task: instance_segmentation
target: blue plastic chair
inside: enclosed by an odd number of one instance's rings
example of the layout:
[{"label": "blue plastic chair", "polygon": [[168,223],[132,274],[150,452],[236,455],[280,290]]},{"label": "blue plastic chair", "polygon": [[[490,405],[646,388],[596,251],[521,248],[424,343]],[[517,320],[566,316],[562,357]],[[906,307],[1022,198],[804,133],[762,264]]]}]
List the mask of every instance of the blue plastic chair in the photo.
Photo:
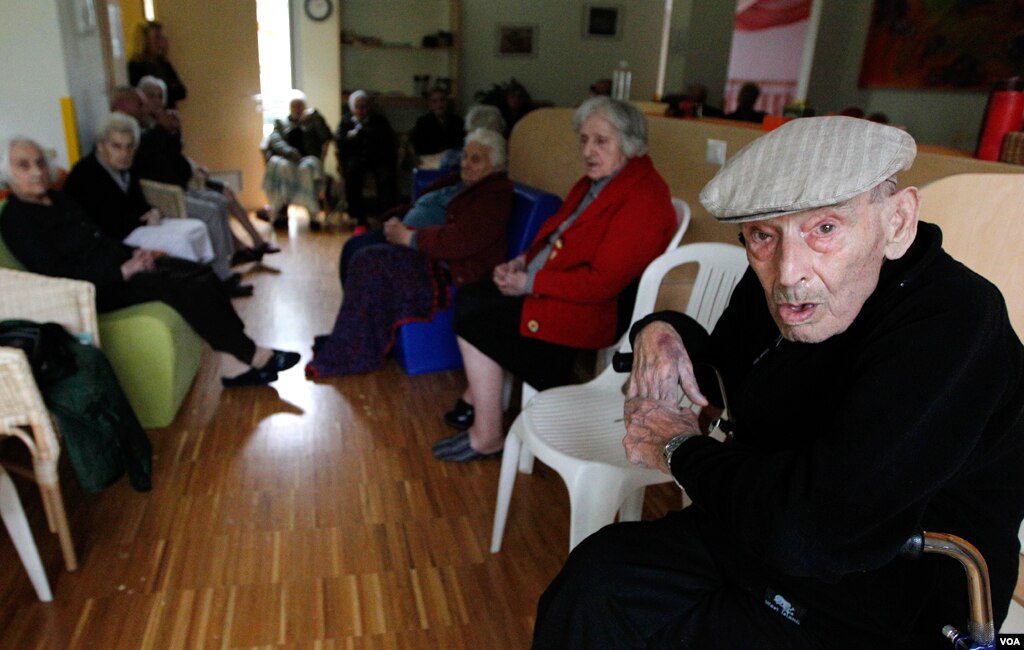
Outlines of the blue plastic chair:
[{"label": "blue plastic chair", "polygon": [[[454,309],[454,290],[450,290],[450,308],[438,312],[432,321],[405,324],[397,331],[393,354],[407,375],[414,375],[462,368],[463,364],[453,329]],[[512,259],[526,250],[533,241],[542,224],[561,207],[562,201],[558,196],[526,185],[515,184],[513,212],[508,227],[508,258]],[[433,170],[414,170],[414,189],[419,181],[419,172]],[[423,186],[435,179],[431,178]]]}]

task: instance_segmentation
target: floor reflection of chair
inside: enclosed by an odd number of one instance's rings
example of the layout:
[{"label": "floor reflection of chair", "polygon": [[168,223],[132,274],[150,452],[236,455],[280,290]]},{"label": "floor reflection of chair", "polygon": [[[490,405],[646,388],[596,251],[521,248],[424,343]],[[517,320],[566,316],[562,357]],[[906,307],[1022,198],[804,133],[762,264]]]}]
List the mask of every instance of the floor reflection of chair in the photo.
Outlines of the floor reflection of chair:
[{"label": "floor reflection of chair", "polygon": [[[658,471],[639,468],[627,462],[621,442],[624,435],[623,416],[623,386],[627,378],[609,366],[597,377],[586,384],[560,387],[538,393],[523,410],[512,425],[505,443],[492,536],[491,553],[500,551],[517,468],[521,460],[534,456],[557,471],[566,483],[570,499],[570,549],[591,533],[614,520],[617,511],[622,521],[640,519],[645,486],[671,481],[671,477]],[[653,311],[663,278],[672,269],[682,265],[696,263],[699,267],[685,312],[710,330],[726,306],[733,289],[747,267],[746,255],[742,247],[715,243],[702,243],[684,246],[668,252],[651,263],[642,277],[632,318],[634,322]],[[628,340],[624,340],[618,349],[629,350]]]}]

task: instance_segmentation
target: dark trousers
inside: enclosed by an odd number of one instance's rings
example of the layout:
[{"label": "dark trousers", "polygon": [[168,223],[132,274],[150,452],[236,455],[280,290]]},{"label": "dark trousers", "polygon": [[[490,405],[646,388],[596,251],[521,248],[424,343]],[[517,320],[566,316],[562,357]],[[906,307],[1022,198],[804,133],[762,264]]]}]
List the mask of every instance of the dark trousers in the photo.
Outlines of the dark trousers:
[{"label": "dark trousers", "polygon": [[538,390],[543,390],[571,383],[573,366],[578,349],[521,335],[520,328],[524,298],[520,296],[512,297],[501,294],[492,280],[486,279],[457,289],[455,301],[454,329],[457,335],[467,341],[502,367]]},{"label": "dark trousers", "polygon": [[345,183],[346,200],[348,204],[347,212],[361,225],[367,225],[368,210],[363,192],[366,175],[373,175],[376,187],[376,208],[377,212],[383,212],[394,206],[397,201],[396,163],[390,162],[349,164],[345,166],[343,172]]},{"label": "dark trousers", "polygon": [[383,231],[372,231],[350,238],[343,246],[339,262],[339,273],[341,284],[344,287],[348,274],[348,270],[355,255],[366,247],[379,244],[383,244],[387,242]]},{"label": "dark trousers", "polygon": [[[564,567],[539,600],[533,647],[539,649],[602,648],[690,648],[703,650],[892,647],[887,645],[871,645],[878,639],[804,619],[798,625],[783,614],[790,601],[766,597],[765,586],[753,586],[746,572],[735,571],[718,560],[698,533],[692,507],[655,521],[611,524],[586,539],[573,550]],[[799,619],[808,616],[801,606],[792,616]],[[823,627],[831,629],[823,638],[819,635]]]},{"label": "dark trousers", "polygon": [[245,363],[250,363],[255,352],[256,345],[244,332],[244,327],[220,281],[208,267],[187,260],[166,256],[158,259],[154,270],[133,275],[127,282],[118,285],[101,287],[98,291],[97,302],[99,311],[104,312],[150,301],[164,302],[177,311],[194,330],[215,350],[228,353]]}]

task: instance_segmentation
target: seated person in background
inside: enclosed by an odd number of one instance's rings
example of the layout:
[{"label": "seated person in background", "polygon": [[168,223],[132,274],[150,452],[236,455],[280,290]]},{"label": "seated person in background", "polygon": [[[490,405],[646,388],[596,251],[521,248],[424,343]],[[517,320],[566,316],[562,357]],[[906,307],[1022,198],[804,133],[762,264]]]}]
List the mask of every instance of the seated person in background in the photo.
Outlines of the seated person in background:
[{"label": "seated person in background", "polygon": [[506,123],[506,130],[505,137],[509,138],[516,123],[527,114],[537,108],[526,88],[513,80],[507,88],[503,104],[500,108]]},{"label": "seated person in background", "polygon": [[[461,169],[463,150],[461,143],[458,148],[447,150],[442,158],[442,171],[448,172],[426,187],[424,193],[417,198],[413,206],[398,206],[392,212],[401,216],[402,223],[411,228],[441,225],[445,223],[448,204],[465,186],[461,176]],[[504,122],[496,106],[476,105],[468,112],[465,121],[467,132],[483,129],[500,134],[504,131]],[[384,231],[370,231],[350,238],[343,246],[339,266],[339,272],[342,285],[345,284],[350,263],[353,256],[364,247],[385,242]],[[458,156],[453,166],[451,156]]]},{"label": "seated person in background", "polygon": [[571,189],[560,210],[543,224],[528,252],[496,268],[491,278],[459,290],[456,302],[455,327],[469,385],[453,411],[444,417],[449,424],[464,430],[435,444],[434,457],[449,461],[470,461],[496,454],[503,447],[502,410],[503,369],[507,369],[538,390],[569,383],[574,359],[578,349],[596,349],[612,345],[617,338],[618,295],[639,277],[650,261],[662,253],[678,227],[669,189],[647,155],[647,128],[644,116],[632,105],[605,97],[594,97],[582,103],[573,120],[587,174]]},{"label": "seated person in background", "polygon": [[153,21],[148,21],[139,24],[136,31],[133,55],[128,63],[129,83],[136,87],[144,76],[152,76],[164,82],[168,108],[175,109],[177,102],[186,99],[187,91],[167,57],[169,44],[161,23]]},{"label": "seated person in background", "polygon": [[213,260],[213,251],[206,226],[200,221],[193,219],[162,219],[160,213],[146,202],[137,177],[130,170],[139,134],[138,124],[131,116],[115,112],[104,118],[97,133],[95,151],[75,164],[63,186],[63,192],[78,203],[101,232],[130,246],[162,251],[172,256],[206,264]]},{"label": "seated person in background", "polygon": [[13,255],[31,272],[88,281],[96,286],[97,309],[101,313],[149,301],[162,301],[174,308],[213,349],[225,353],[223,363],[230,373],[221,382],[227,387],[267,384],[277,379],[278,373],[296,364],[300,358],[297,353],[259,347],[244,333],[244,325],[235,312],[221,283],[207,267],[147,249],[130,247],[103,234],[74,201],[57,192],[49,191],[50,171],[42,148],[31,139],[15,139],[0,147],[0,180],[8,184],[12,192],[0,218],[0,234]]},{"label": "seated person in background", "polygon": [[406,322],[431,319],[436,309],[447,307],[450,284],[459,287],[486,277],[505,257],[507,249],[506,234],[513,201],[513,186],[504,173],[506,151],[503,137],[497,132],[479,129],[467,136],[461,175],[464,187],[448,205],[443,223],[413,227],[391,218],[385,225],[385,236],[388,243],[365,247],[354,256],[343,290],[344,299],[331,335],[319,337],[314,344],[314,358],[306,367],[307,376],[313,378],[370,372],[380,367],[393,341],[395,328]]},{"label": "seated person in background", "polygon": [[[220,192],[223,197],[208,197],[218,203],[226,202],[229,215],[241,225],[251,241],[251,245],[244,243],[232,234],[235,252],[231,263],[237,263],[261,260],[263,255],[279,252],[279,248],[265,241],[248,217],[248,213],[242,206],[231,188],[225,184],[209,179],[209,171],[204,167],[196,164],[186,156],[181,156],[188,165],[191,175],[189,184],[192,189],[208,189]],[[145,100],[144,109],[144,122],[139,123],[145,130],[145,135],[158,130],[152,127],[159,125],[172,138],[178,141],[177,146],[169,144],[168,155],[174,156],[174,150],[181,151],[181,127],[177,112],[165,108],[166,86],[161,79],[146,75],[139,81],[138,88]],[[173,169],[185,167],[179,162],[174,164]]]},{"label": "seated person in background", "polygon": [[[539,602],[534,648],[650,647],[719,648],[949,648],[941,627],[966,628],[968,614],[964,571],[954,560],[929,554],[913,562],[898,556],[908,537],[922,529],[959,535],[976,545],[989,565],[995,629],[1007,612],[1018,570],[1018,530],[1024,510],[1023,350],[998,289],[944,253],[939,227],[918,221],[920,202],[917,187],[898,189],[894,175],[912,164],[916,148],[912,137],[897,129],[846,117],[799,118],[760,138],[732,158],[701,193],[701,202],[718,221],[737,223],[751,264],[710,336],[684,314],[662,311],[640,321],[632,329],[634,360],[625,406],[625,453],[633,463],[672,474],[694,503],[657,521],[608,525],[579,544]],[[711,366],[720,373],[734,427],[729,443],[702,435],[697,416],[677,403],[680,388],[694,404],[724,406]]]},{"label": "seated person in background", "polygon": [[318,229],[322,226],[321,205],[321,196],[325,189],[325,177],[323,169],[323,158],[325,147],[331,140],[331,132],[323,116],[314,108],[308,108],[305,94],[297,90],[289,105],[289,116],[284,120],[275,120],[274,129],[269,135],[262,149],[267,163],[263,181],[263,189],[270,200],[270,211],[274,216],[275,226],[287,221],[288,204],[295,203],[306,208],[309,214],[311,228]]},{"label": "seated person in background", "polygon": [[761,91],[758,85],[752,82],[747,82],[742,86],[738,95],[738,102],[736,110],[726,115],[726,119],[759,123],[763,123],[766,113],[761,111],[757,111],[754,107],[760,95]]},{"label": "seated person in background", "polygon": [[348,101],[351,113],[343,117],[335,133],[336,150],[344,179],[348,213],[358,224],[354,234],[360,234],[368,229],[368,211],[363,193],[363,186],[367,175],[373,175],[376,187],[376,207],[379,212],[385,212],[397,202],[396,170],[397,164],[397,140],[390,124],[382,114],[371,110],[371,101],[367,91],[357,90],[351,94]]},{"label": "seated person in background", "polygon": [[683,96],[669,97],[664,100],[671,105],[665,115],[672,116],[695,117],[715,117],[720,118],[724,117],[724,112],[720,109],[707,103],[708,90],[705,84],[693,83],[686,86],[686,92]]},{"label": "seated person in background", "polygon": [[[188,217],[200,220],[206,225],[214,252],[214,259],[209,266],[235,296],[252,295],[252,286],[239,283],[239,275],[231,273],[230,262],[235,250],[230,227],[227,220],[228,214],[226,203],[211,199],[208,193],[198,194],[187,189],[193,172],[189,160],[182,154],[179,122],[175,111],[161,111],[161,117],[141,134],[133,162],[131,173],[139,178],[177,185],[184,189]],[[111,111],[128,114],[142,124],[150,121],[147,111],[147,101],[141,91],[128,87],[116,88],[111,100]]]},{"label": "seated person in background", "polygon": [[422,156],[441,153],[447,150],[460,148],[466,133],[463,124],[463,118],[452,109],[450,98],[444,88],[433,88],[429,96],[429,111],[418,118],[411,133],[411,140],[417,156]]},{"label": "seated person in background", "polygon": [[[469,133],[478,128],[484,128],[502,134],[506,132],[506,126],[500,110],[494,106],[479,104],[470,108],[464,120],[464,131]],[[439,166],[440,170],[445,171],[458,172],[461,166],[462,151],[461,144],[456,148],[448,150],[442,155]]]}]

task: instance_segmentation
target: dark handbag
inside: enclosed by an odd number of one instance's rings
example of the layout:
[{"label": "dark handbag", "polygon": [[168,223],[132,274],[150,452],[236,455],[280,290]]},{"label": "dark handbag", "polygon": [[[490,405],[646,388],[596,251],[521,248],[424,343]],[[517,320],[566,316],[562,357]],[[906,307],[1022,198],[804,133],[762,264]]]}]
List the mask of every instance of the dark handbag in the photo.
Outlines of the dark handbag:
[{"label": "dark handbag", "polygon": [[0,346],[17,348],[24,351],[37,383],[41,386],[48,386],[75,373],[77,369],[74,355],[68,344],[69,340],[77,342],[62,326],[56,323],[38,323],[22,320],[0,320]]}]

